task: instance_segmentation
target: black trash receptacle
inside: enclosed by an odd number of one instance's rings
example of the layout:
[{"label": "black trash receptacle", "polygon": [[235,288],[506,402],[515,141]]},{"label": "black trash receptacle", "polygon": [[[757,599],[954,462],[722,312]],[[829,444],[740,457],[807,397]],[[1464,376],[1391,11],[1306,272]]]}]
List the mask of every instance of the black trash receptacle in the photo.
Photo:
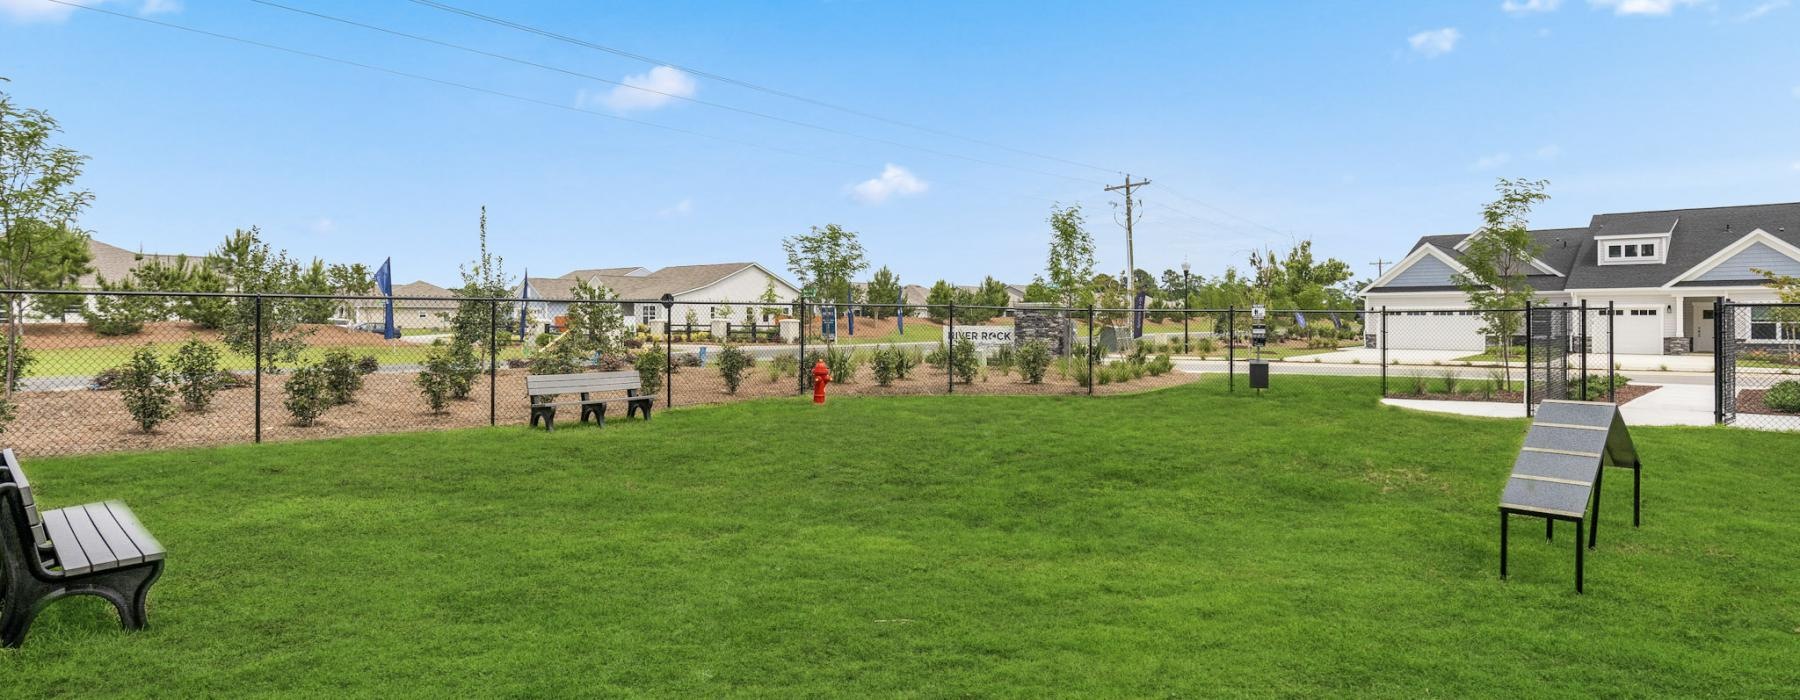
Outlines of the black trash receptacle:
[{"label": "black trash receptacle", "polygon": [[1269,388],[1269,365],[1267,361],[1261,360],[1251,360],[1249,363],[1249,373],[1250,387],[1254,389],[1265,389]]}]

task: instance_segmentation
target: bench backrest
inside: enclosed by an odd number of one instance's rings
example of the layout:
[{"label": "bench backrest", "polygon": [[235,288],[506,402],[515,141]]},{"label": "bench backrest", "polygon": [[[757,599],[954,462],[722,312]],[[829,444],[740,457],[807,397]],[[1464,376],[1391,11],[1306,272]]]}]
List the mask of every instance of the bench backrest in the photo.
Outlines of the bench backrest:
[{"label": "bench backrest", "polygon": [[528,396],[614,391],[636,391],[642,388],[641,376],[634,370],[546,375],[529,375],[526,379]]},{"label": "bench backrest", "polygon": [[[33,542],[40,551],[47,549],[49,545],[42,517],[36,505],[30,483],[11,447],[0,451],[0,482],[9,482],[15,485],[24,507],[27,523],[31,530]],[[3,526],[12,526],[9,522]]]}]

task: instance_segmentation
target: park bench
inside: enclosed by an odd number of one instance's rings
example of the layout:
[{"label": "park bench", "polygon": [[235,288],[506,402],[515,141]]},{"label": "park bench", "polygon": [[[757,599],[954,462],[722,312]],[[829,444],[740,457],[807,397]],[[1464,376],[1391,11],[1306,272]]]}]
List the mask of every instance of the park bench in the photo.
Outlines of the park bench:
[{"label": "park bench", "polygon": [[31,485],[11,448],[0,451],[0,537],[4,598],[0,600],[0,646],[20,647],[35,616],[51,602],[70,595],[95,595],[114,604],[126,629],[137,630],[147,625],[146,599],[150,586],[159,578],[164,566],[165,551],[122,502],[109,501],[40,512],[34,500]]},{"label": "park bench", "polygon": [[[654,396],[639,396],[642,387],[640,375],[634,370],[623,371],[527,376],[527,392],[530,403],[530,426],[536,427],[541,418],[548,432],[553,431],[557,406],[581,406],[580,421],[585,423],[590,415],[594,416],[597,427],[603,427],[607,404],[621,402],[627,405],[627,417],[640,413],[646,421],[650,419]],[[580,400],[558,401],[540,401],[541,398],[578,393]],[[625,391],[624,396],[594,398],[594,393]]]}]

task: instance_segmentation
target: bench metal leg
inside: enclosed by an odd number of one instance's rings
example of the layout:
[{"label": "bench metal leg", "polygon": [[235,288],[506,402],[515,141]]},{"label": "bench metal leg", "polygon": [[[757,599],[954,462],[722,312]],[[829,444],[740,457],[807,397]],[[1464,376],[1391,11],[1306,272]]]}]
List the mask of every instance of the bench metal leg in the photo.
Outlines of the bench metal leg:
[{"label": "bench metal leg", "polygon": [[1575,523],[1575,545],[1576,551],[1575,584],[1577,594],[1584,593],[1584,557],[1585,549],[1583,542],[1582,524],[1578,519]]},{"label": "bench metal leg", "polygon": [[589,416],[593,415],[597,427],[603,427],[604,422],[605,404],[588,404],[582,406],[581,422],[585,424]]},{"label": "bench metal leg", "polygon": [[628,403],[628,418],[634,415],[641,415],[643,420],[647,421],[651,419],[652,401],[632,401]]},{"label": "bench metal leg", "polygon": [[530,427],[535,428],[541,419],[545,427],[547,432],[553,432],[554,428],[555,411],[555,407],[540,407],[531,409],[530,420]]},{"label": "bench metal leg", "polygon": [[1597,473],[1593,489],[1593,501],[1591,517],[1589,522],[1588,543],[1588,549],[1594,549],[1597,545],[1597,530],[1599,523],[1605,468],[1603,466]]},{"label": "bench metal leg", "polygon": [[1507,577],[1508,559],[1508,537],[1509,523],[1508,514],[1503,509],[1500,513],[1500,576],[1503,580]]},{"label": "bench metal leg", "polygon": [[139,630],[147,626],[147,598],[150,588],[160,577],[164,564],[159,561],[149,566],[140,566],[77,578],[69,582],[46,583],[14,570],[0,610],[0,646],[16,648],[22,645],[36,616],[53,602],[62,598],[79,595],[89,595],[102,598],[113,604],[119,615],[122,627],[128,630]]}]

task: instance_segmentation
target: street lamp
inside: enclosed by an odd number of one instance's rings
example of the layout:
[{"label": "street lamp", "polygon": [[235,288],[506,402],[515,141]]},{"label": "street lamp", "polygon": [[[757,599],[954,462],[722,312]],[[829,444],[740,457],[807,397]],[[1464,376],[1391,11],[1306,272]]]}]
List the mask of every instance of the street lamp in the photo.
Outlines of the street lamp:
[{"label": "street lamp", "polygon": [[1185,258],[1182,264],[1184,297],[1183,301],[1183,354],[1189,354],[1189,322],[1191,302],[1190,264]]}]

